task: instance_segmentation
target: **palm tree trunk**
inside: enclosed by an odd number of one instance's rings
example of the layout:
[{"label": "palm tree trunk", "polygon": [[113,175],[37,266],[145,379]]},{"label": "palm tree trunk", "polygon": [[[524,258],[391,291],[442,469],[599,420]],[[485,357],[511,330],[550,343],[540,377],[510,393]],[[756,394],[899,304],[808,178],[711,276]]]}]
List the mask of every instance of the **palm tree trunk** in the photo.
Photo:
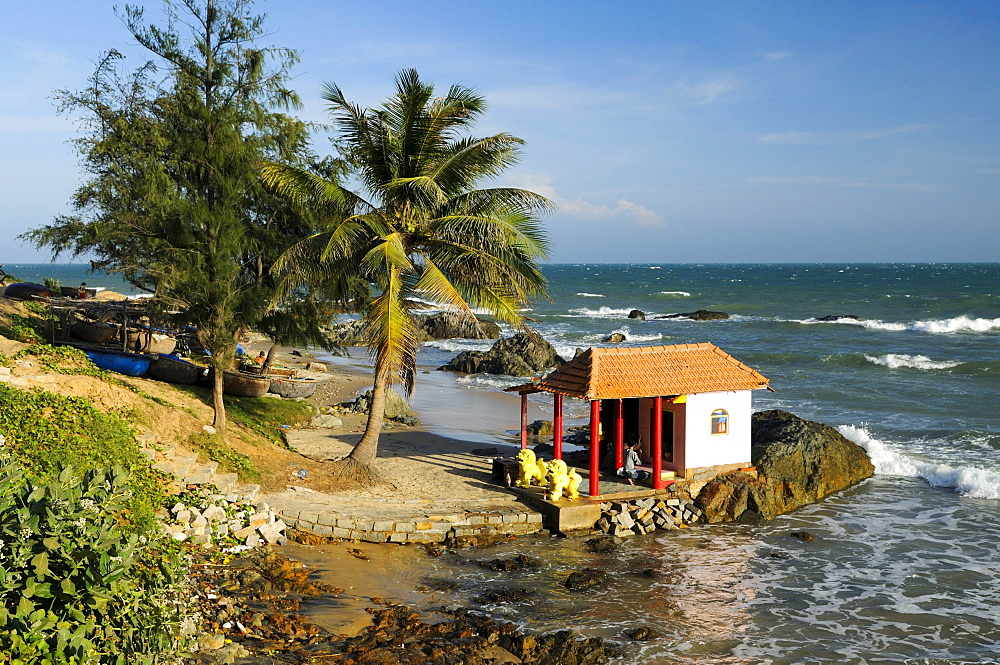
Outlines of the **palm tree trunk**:
[{"label": "palm tree trunk", "polygon": [[272,365],[273,358],[277,350],[278,346],[277,344],[272,344],[268,351],[265,361],[261,367],[260,372],[263,375],[267,374]]},{"label": "palm tree trunk", "polygon": [[386,399],[386,394],[389,384],[389,373],[386,367],[376,369],[375,380],[366,428],[361,440],[357,443],[347,458],[359,464],[370,467],[374,465],[376,459],[379,434],[382,428]]},{"label": "palm tree trunk", "polygon": [[225,407],[223,399],[223,383],[224,379],[222,371],[218,368],[215,368],[213,380],[213,395],[214,417],[213,425],[219,434],[224,435],[227,427],[227,419]]}]

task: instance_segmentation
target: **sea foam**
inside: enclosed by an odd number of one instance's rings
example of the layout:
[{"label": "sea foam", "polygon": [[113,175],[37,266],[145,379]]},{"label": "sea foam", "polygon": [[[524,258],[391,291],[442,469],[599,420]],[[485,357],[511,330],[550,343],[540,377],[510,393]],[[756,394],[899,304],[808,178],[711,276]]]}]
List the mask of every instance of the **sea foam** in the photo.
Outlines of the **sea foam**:
[{"label": "sea foam", "polygon": [[600,294],[584,292],[574,294],[577,296],[583,297],[602,298],[606,296],[604,294]]},{"label": "sea foam", "polygon": [[1000,330],[1000,318],[975,318],[967,316],[959,316],[946,319],[919,320],[906,323],[896,322],[889,322],[876,319],[859,321],[852,319],[843,318],[835,321],[822,322],[815,319],[794,321],[800,323],[830,323],[846,325],[853,325],[875,330],[881,330],[894,332],[903,331],[909,331],[924,332],[937,334],[972,333],[984,333]]},{"label": "sea foam", "polygon": [[852,425],[841,425],[836,428],[848,439],[858,444],[867,451],[875,467],[876,475],[911,477],[925,479],[931,486],[951,488],[966,496],[991,499],[1000,499],[1000,472],[971,466],[958,467],[916,459],[895,450],[889,445],[873,436],[865,428]]},{"label": "sea foam", "polygon": [[681,291],[661,291],[660,294],[663,295],[673,295],[685,297],[690,297],[691,294],[689,292]]},{"label": "sea foam", "polygon": [[933,370],[948,369],[960,365],[960,361],[936,361],[922,355],[892,354],[886,354],[881,356],[865,355],[865,358],[872,363],[894,369],[901,368],[910,368],[924,370]]},{"label": "sea foam", "polygon": [[604,306],[597,309],[584,308],[570,309],[568,314],[562,316],[575,317],[604,318],[613,318],[617,319],[626,317],[635,308],[625,308],[621,309]]}]

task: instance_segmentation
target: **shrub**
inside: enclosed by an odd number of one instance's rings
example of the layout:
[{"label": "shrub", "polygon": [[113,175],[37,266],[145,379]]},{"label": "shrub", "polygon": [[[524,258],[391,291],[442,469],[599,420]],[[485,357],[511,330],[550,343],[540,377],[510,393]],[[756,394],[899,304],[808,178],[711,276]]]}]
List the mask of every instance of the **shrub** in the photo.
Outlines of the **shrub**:
[{"label": "shrub", "polygon": [[41,485],[26,478],[20,466],[4,451],[0,453],[0,652],[0,663],[74,664],[105,663],[117,665],[162,663],[174,658],[183,641],[183,564],[178,548],[162,538],[135,532],[125,535],[116,519],[130,497],[129,476],[119,470],[91,470],[81,475],[71,467],[62,467],[53,482]]},{"label": "shrub", "polygon": [[42,482],[52,479],[61,466],[71,465],[83,472],[91,469],[118,466],[131,473],[133,493],[120,517],[127,524],[140,529],[153,523],[155,509],[162,501],[163,491],[157,474],[142,455],[132,429],[121,419],[99,411],[83,398],[62,396],[39,390],[25,392],[0,383],[0,432],[5,436],[7,451],[22,467],[31,480]]}]

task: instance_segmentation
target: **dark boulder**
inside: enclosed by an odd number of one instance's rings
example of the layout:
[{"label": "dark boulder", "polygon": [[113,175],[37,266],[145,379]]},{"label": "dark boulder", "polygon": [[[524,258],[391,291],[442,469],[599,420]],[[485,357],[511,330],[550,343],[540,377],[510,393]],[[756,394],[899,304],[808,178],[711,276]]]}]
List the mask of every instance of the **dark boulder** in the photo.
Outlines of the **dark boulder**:
[{"label": "dark boulder", "polygon": [[820,317],[816,317],[815,321],[828,322],[836,322],[842,320],[864,321],[861,317],[854,315],[827,315]]},{"label": "dark boulder", "polygon": [[[527,425],[527,433],[533,435],[550,435],[554,433],[554,425],[552,421],[544,420],[536,420]],[[538,452],[536,449],[536,455]]]},{"label": "dark boulder", "polygon": [[605,337],[602,341],[606,343],[615,343],[615,344],[623,342],[626,340],[626,336],[622,333],[616,332]]},{"label": "dark boulder", "polygon": [[570,574],[564,583],[565,588],[572,590],[583,590],[603,585],[608,581],[609,577],[606,572],[594,569],[587,568],[579,571],[575,571]]},{"label": "dark boulder", "polygon": [[489,351],[466,351],[461,353],[450,362],[438,369],[466,373],[486,373],[501,375],[528,377],[550,368],[563,364],[564,360],[556,353],[554,347],[538,335],[520,332],[511,337],[498,340]]},{"label": "dark boulder", "polygon": [[632,309],[629,314],[627,318],[632,319],[645,320],[646,317],[644,312],[637,309]]},{"label": "dark boulder", "polygon": [[468,314],[457,312],[448,311],[430,314],[414,315],[413,318],[418,328],[417,341],[422,342],[434,340],[459,338],[470,339],[498,339],[502,331],[494,321],[480,320]]},{"label": "dark boulder", "polygon": [[752,414],[752,462],[756,469],[756,475],[740,472],[720,476],[707,483],[698,494],[695,504],[705,512],[704,519],[710,523],[733,521],[757,523],[817,501],[834,492],[842,490],[873,475],[874,468],[866,452],[828,425],[804,420],[786,411],[773,410]]},{"label": "dark boulder", "polygon": [[[497,339],[501,333],[500,327],[493,321],[481,320],[461,312],[446,311],[429,314],[416,314],[412,316],[416,329],[416,341],[421,342],[443,339],[463,338],[472,339]],[[364,322],[359,319],[338,324],[327,330],[327,337],[335,344],[348,346],[355,345],[364,345]]]},{"label": "dark boulder", "polygon": [[590,552],[595,553],[605,553],[615,550],[620,544],[622,540],[608,535],[602,535],[594,538],[590,539],[585,542],[585,549]]},{"label": "dark boulder", "polygon": [[711,311],[702,309],[692,312],[668,315],[656,318],[667,319],[686,318],[698,321],[703,321],[724,320],[730,318],[729,314],[723,312]]}]

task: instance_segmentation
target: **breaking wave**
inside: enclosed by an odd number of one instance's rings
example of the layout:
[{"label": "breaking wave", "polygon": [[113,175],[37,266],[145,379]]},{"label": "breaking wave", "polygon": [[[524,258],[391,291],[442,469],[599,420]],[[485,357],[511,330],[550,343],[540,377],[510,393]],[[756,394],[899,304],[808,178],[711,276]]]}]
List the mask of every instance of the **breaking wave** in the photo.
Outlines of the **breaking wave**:
[{"label": "breaking wave", "polygon": [[604,306],[597,309],[583,308],[571,309],[568,314],[562,316],[572,317],[605,318],[613,318],[615,319],[626,318],[634,308],[613,308]]},{"label": "breaking wave", "polygon": [[589,293],[585,292],[575,293],[576,296],[585,297],[602,298],[606,296],[603,294]]},{"label": "breaking wave", "polygon": [[933,486],[951,488],[966,496],[990,499],[1000,499],[1000,473],[991,470],[969,466],[958,467],[916,459],[894,450],[886,443],[873,437],[865,428],[852,425],[841,425],[836,428],[848,439],[858,444],[867,451],[875,467],[876,474],[881,475],[921,478]]},{"label": "breaking wave", "polygon": [[894,369],[901,368],[911,368],[923,370],[936,370],[954,368],[962,363],[958,361],[936,361],[922,355],[892,354],[886,354],[881,356],[865,355],[865,358],[872,363]]},{"label": "breaking wave", "polygon": [[913,331],[937,334],[970,333],[982,333],[994,331],[1000,331],[1000,318],[974,318],[965,315],[946,319],[919,320],[906,323],[888,322],[875,319],[861,321],[844,318],[835,321],[823,322],[814,319],[794,321],[806,324],[821,323],[829,323],[858,326],[875,330],[896,331]]},{"label": "breaking wave", "polygon": [[663,295],[673,295],[685,297],[689,297],[692,295],[688,292],[682,291],[661,291],[660,294]]}]

